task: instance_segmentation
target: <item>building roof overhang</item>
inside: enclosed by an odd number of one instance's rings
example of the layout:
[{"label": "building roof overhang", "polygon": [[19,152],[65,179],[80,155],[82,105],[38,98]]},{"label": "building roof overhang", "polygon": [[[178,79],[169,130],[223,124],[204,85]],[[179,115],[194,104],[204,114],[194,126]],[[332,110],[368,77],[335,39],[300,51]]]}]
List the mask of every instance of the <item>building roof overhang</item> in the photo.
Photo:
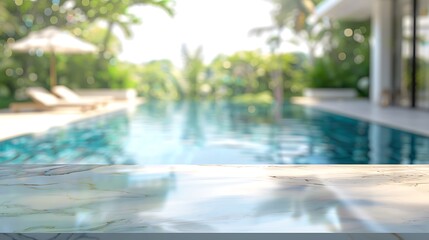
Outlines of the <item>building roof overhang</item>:
[{"label": "building roof overhang", "polygon": [[324,17],[328,17],[332,19],[345,20],[366,20],[371,17],[372,7],[372,2],[375,0],[325,0],[317,6],[316,11],[313,17],[317,19]]}]

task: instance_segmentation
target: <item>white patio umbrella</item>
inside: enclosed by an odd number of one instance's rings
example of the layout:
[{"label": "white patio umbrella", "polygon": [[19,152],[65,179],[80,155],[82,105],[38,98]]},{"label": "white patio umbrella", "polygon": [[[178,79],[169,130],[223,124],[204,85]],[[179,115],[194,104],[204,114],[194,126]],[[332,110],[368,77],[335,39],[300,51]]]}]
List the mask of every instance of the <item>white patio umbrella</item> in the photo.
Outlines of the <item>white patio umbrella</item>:
[{"label": "white patio umbrella", "polygon": [[66,31],[61,30],[55,27],[51,26],[46,28],[39,31],[32,32],[26,37],[19,40],[14,43],[9,44],[10,48],[15,51],[22,52],[40,51],[47,52],[51,53],[50,60],[50,78],[51,88],[57,84],[56,77],[56,58],[55,54],[59,53],[66,54],[75,54],[94,53],[98,51],[97,47],[76,37],[70,33]]}]

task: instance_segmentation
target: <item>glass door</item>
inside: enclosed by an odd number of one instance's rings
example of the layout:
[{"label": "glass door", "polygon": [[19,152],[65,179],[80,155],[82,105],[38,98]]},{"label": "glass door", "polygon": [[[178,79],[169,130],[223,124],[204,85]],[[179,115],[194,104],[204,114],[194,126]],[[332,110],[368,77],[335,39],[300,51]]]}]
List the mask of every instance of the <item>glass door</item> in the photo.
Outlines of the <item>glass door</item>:
[{"label": "glass door", "polygon": [[417,36],[417,52],[416,57],[417,57],[416,92],[416,104],[418,108],[429,109],[429,0],[419,0],[418,3]]},{"label": "glass door", "polygon": [[411,107],[411,97],[412,81],[411,77],[412,68],[413,36],[413,0],[395,0],[393,20],[394,24],[393,34],[394,44],[393,42],[394,50],[394,55],[393,84],[392,82],[393,90],[393,101],[394,105],[405,107]]}]

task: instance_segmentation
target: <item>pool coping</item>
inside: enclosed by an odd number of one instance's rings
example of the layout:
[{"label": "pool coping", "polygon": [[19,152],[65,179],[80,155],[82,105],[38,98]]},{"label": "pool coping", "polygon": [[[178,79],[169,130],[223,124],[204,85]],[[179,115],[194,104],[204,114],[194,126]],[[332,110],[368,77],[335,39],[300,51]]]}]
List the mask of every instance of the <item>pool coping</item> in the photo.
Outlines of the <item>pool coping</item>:
[{"label": "pool coping", "polygon": [[[291,212],[301,213],[300,204],[306,204],[308,216],[327,216],[324,211],[334,207],[339,220],[343,223],[330,232],[377,233],[393,232],[402,233],[414,232],[427,233],[428,214],[427,202],[429,198],[427,181],[429,177],[427,173],[428,165],[362,165],[353,167],[341,165],[300,166],[270,165],[255,166],[243,165],[178,165],[156,166],[100,165],[51,165],[0,165],[0,190],[10,195],[4,195],[4,204],[0,206],[9,216],[3,219],[3,228],[14,232],[139,232],[142,220],[146,225],[155,227],[168,225],[165,229],[149,228],[140,231],[172,232],[231,232],[254,231],[269,232],[273,230],[284,232],[296,232],[295,225],[273,225],[274,229],[263,221],[246,221],[259,219],[270,221],[276,216],[295,221]],[[88,225],[76,227],[75,222],[83,205],[87,212],[95,214],[104,213],[105,217],[100,220],[94,217]],[[305,232],[319,232],[316,224],[308,223]],[[168,227],[177,222],[191,224],[183,227],[179,224],[176,229]],[[179,211],[180,207],[192,206],[192,211]],[[43,223],[34,224],[32,220],[36,215]],[[296,209],[285,208],[293,203],[298,204]],[[206,206],[216,206],[213,212]],[[285,201],[291,204],[282,205],[277,203]],[[235,204],[235,208],[228,208],[229,204]],[[146,208],[156,204],[156,209]],[[203,228],[200,222],[211,228]],[[100,221],[110,224],[96,224]],[[50,228],[57,224],[60,228]],[[331,222],[337,218],[325,220]],[[14,211],[21,213],[14,216]],[[99,225],[104,228],[93,228]]]},{"label": "pool coping", "polygon": [[[309,100],[308,98],[293,98],[292,103],[356,119],[370,122],[405,131],[429,137],[429,128],[426,126],[429,121],[429,111],[414,110],[396,107],[391,107],[383,108],[370,103],[368,100],[348,100],[340,101],[336,100],[322,101]],[[82,113],[70,111],[64,112],[49,111],[39,112],[28,112],[20,113],[0,112],[0,126],[8,126],[0,132],[0,142],[17,137],[30,134],[42,133],[54,127],[59,127],[83,120],[131,108],[144,103],[143,98],[137,101],[133,102],[118,102],[112,103],[110,107],[93,112]]]},{"label": "pool coping", "polygon": [[350,100],[327,100],[319,101],[307,98],[293,98],[292,103],[299,105],[309,107],[319,110],[352,118],[377,124],[396,129],[424,136],[429,137],[429,128],[427,123],[429,122],[429,111],[418,109],[410,109],[398,107],[382,107],[374,104],[367,100],[358,99]]},{"label": "pool coping", "polygon": [[3,141],[30,134],[38,134],[43,133],[53,128],[66,126],[70,124],[89,119],[129,109],[131,111],[137,106],[145,103],[145,99],[140,99],[133,101],[116,101],[111,103],[105,108],[93,111],[83,113],[76,110],[52,111],[22,112],[18,113],[8,112],[0,112],[0,126],[5,127],[0,132],[0,142]]}]

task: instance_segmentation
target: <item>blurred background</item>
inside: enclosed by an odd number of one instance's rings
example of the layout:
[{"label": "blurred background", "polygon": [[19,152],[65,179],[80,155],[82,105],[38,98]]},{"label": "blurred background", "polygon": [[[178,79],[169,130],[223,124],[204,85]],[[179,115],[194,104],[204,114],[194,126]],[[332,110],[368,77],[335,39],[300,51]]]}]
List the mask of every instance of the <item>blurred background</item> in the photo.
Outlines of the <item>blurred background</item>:
[{"label": "blurred background", "polygon": [[177,100],[186,99],[224,99],[241,102],[252,101],[270,103],[276,100],[282,101],[294,96],[301,96],[306,88],[352,88],[362,97],[369,97],[370,41],[371,30],[370,18],[354,20],[316,16],[318,5],[324,4],[321,0],[254,0],[250,1],[146,0],[109,1],[103,0],[54,0],[50,1],[24,0],[0,2],[0,107],[5,108],[12,101],[25,101],[24,90],[30,86],[41,86],[49,89],[49,53],[38,51],[23,53],[13,51],[7,46],[33,32],[52,26],[68,31],[77,37],[92,43],[98,47],[98,53],[73,55],[56,54],[58,83],[74,89],[99,88],[109,88],[116,89],[135,88],[139,95],[147,99]]}]

